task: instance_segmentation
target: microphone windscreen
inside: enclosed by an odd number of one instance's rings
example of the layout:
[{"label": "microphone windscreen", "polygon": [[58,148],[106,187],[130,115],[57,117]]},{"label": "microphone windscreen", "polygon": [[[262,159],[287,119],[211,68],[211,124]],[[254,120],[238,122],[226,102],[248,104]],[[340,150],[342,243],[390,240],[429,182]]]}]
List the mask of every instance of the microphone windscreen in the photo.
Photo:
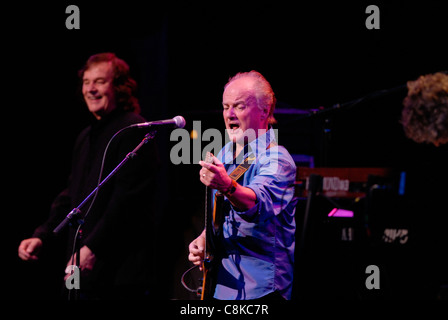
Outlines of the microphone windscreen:
[{"label": "microphone windscreen", "polygon": [[177,116],[172,119],[176,122],[175,123],[177,128],[184,128],[186,123],[185,119],[181,116]]}]

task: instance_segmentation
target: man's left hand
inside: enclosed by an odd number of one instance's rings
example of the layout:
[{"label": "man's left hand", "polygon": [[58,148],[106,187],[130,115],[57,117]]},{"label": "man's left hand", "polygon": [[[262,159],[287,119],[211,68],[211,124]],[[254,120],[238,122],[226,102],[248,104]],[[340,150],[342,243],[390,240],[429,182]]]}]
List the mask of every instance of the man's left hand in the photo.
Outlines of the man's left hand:
[{"label": "man's left hand", "polygon": [[[86,274],[90,273],[94,266],[96,260],[96,256],[95,255],[87,246],[83,246],[80,250],[80,265],[79,267],[82,273]],[[68,267],[71,266],[73,261],[77,262],[76,261],[76,254],[68,261],[66,271],[67,272],[67,270],[72,270],[72,269]],[[65,280],[70,276],[70,272],[69,272],[65,275],[64,280]]]}]

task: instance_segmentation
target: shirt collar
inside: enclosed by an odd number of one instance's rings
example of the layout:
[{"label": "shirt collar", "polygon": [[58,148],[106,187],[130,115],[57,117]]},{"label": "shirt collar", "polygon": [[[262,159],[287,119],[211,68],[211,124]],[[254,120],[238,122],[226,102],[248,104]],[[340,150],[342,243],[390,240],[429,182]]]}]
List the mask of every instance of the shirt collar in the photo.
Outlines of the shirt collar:
[{"label": "shirt collar", "polygon": [[[255,156],[265,151],[270,144],[276,141],[275,137],[275,133],[272,127],[262,135],[252,141],[247,145],[243,149],[244,155],[242,159],[251,154],[255,153]],[[224,159],[223,163],[230,164],[234,162],[233,156],[233,152],[234,144],[230,141],[225,147]]]}]

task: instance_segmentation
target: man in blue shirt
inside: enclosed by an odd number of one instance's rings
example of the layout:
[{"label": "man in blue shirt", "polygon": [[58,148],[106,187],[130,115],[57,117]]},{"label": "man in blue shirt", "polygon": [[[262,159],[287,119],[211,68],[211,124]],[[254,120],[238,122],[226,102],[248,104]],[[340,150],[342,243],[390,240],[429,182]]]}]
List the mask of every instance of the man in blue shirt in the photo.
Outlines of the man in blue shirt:
[{"label": "man in blue shirt", "polygon": [[[296,167],[292,158],[285,148],[277,145],[273,128],[268,128],[269,124],[276,123],[273,115],[275,104],[275,97],[270,85],[260,73],[253,71],[238,74],[229,80],[224,89],[223,98],[223,116],[230,141],[209,164],[201,160],[200,181],[208,187],[218,191],[225,196],[225,208],[220,247],[223,252],[219,254],[222,259],[218,268],[214,298],[225,300],[244,300],[264,298],[277,298],[290,299],[292,287],[295,238],[295,226],[294,213],[297,200],[294,196],[294,187]],[[204,259],[205,235],[205,231],[189,245],[189,260],[199,266]],[[229,175],[246,157],[252,163],[242,177],[235,181]]]}]

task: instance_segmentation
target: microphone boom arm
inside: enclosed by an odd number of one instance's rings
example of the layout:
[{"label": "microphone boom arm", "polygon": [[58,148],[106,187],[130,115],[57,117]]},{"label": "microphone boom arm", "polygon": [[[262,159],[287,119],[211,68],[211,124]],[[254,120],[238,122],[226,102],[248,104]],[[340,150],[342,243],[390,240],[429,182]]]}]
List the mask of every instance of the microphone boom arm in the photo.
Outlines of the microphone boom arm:
[{"label": "microphone boom arm", "polygon": [[136,156],[139,149],[150,140],[155,137],[156,131],[154,130],[145,135],[144,139],[130,152],[124,158],[97,186],[82,202],[67,215],[64,219],[53,231],[53,233],[57,234],[61,232],[66,226],[74,221],[80,225],[84,223],[85,216],[81,218],[79,216],[81,213],[81,209],[92,197],[96,195],[101,187],[114,176],[125,163],[130,159],[132,159]]}]

